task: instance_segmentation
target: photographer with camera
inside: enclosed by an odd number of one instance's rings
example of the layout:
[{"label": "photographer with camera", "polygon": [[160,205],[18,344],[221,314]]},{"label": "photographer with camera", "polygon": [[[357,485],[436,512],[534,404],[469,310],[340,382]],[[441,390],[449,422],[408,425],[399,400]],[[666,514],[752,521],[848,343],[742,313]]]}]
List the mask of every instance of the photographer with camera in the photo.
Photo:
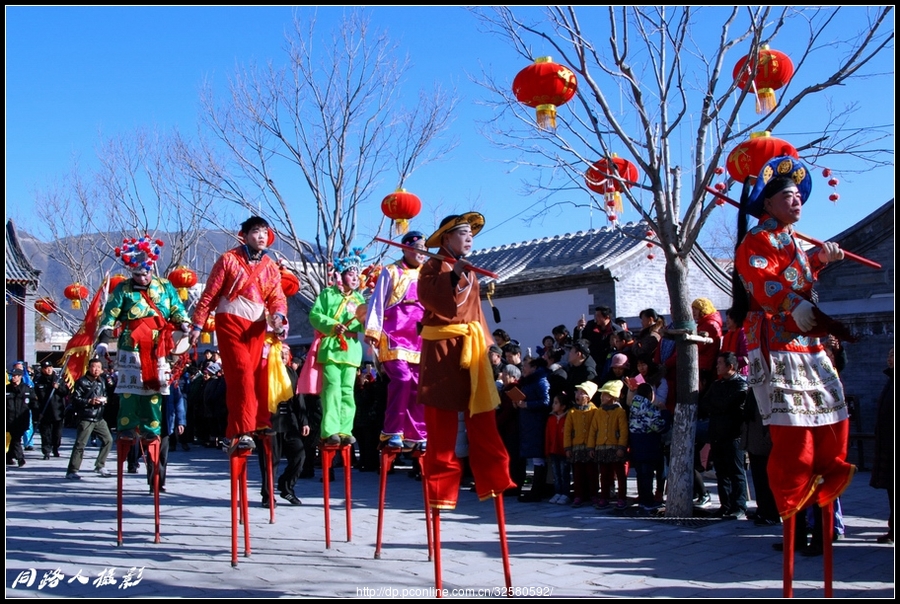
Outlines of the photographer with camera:
[{"label": "photographer with camera", "polygon": [[72,398],[79,420],[76,431],[75,443],[69,461],[66,478],[72,480],[80,480],[79,470],[82,462],[85,447],[93,433],[101,440],[101,448],[95,463],[95,472],[102,477],[108,477],[112,474],[104,467],[112,445],[112,436],[103,415],[107,399],[105,380],[101,377],[103,373],[103,362],[95,357],[89,361],[87,373],[75,382]]}]

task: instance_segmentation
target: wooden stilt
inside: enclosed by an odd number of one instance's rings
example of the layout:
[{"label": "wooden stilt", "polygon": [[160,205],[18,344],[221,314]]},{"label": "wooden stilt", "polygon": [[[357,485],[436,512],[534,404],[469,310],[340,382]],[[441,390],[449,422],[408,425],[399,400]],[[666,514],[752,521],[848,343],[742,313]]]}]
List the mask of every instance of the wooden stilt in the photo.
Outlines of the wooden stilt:
[{"label": "wooden stilt", "polygon": [[268,497],[270,517],[269,524],[275,524],[275,509],[276,503],[274,497],[274,489],[273,478],[275,461],[273,457],[272,437],[263,433],[260,437],[266,461],[265,466],[267,474]]},{"label": "wooden stilt", "polygon": [[232,539],[232,556],[231,563],[233,568],[238,566],[238,540],[239,524],[243,522],[245,541],[245,557],[249,557],[251,553],[249,518],[249,508],[247,498],[247,459],[250,454],[250,450],[237,449],[229,456],[230,466],[231,495]]},{"label": "wooden stilt", "polygon": [[512,586],[510,562],[506,530],[504,504],[502,494],[494,497],[498,526],[505,581],[508,597],[512,595]]},{"label": "wooden stilt", "polygon": [[345,507],[346,511],[346,522],[347,542],[352,541],[352,470],[351,459],[352,445],[348,444],[341,445],[341,451],[344,468]]},{"label": "wooden stilt", "polygon": [[123,546],[123,496],[124,474],[124,465],[129,451],[133,445],[133,439],[120,436],[116,440],[117,446],[117,546]]},{"label": "wooden stilt", "polygon": [[433,529],[431,519],[431,508],[429,505],[429,498],[428,483],[425,469],[424,458],[426,453],[417,448],[413,453],[413,457],[418,460],[420,468],[423,488],[423,492],[426,527],[426,533],[428,552],[428,560],[432,561],[434,552],[433,535]]},{"label": "wooden stilt", "polygon": [[793,594],[792,587],[794,564],[794,551],[796,520],[796,514],[783,520],[783,598],[791,598]]},{"label": "wooden stilt", "polygon": [[334,457],[340,446],[338,445],[326,445],[322,444],[320,448],[323,472],[323,502],[325,529],[325,539],[326,549],[330,549],[331,543],[330,518],[330,473]]},{"label": "wooden stilt", "polygon": [[834,515],[834,505],[833,502],[821,507],[822,533],[823,562],[824,566],[824,594],[826,598],[833,598],[833,541]]},{"label": "wooden stilt", "polygon": [[434,551],[434,563],[435,581],[436,597],[442,598],[442,578],[441,555],[440,520],[440,509],[433,509],[431,514],[433,527]]},{"label": "wooden stilt", "polygon": [[382,541],[387,477],[388,472],[401,449],[394,447],[382,447],[379,455],[380,463],[379,500],[376,541],[374,559],[381,559]]},{"label": "wooden stilt", "polygon": [[155,543],[161,543],[160,530],[160,450],[161,442],[159,438],[149,440],[142,440],[142,445],[145,449],[147,453],[147,460],[145,461],[152,470],[153,479],[151,487],[153,492],[154,502],[155,536]]}]

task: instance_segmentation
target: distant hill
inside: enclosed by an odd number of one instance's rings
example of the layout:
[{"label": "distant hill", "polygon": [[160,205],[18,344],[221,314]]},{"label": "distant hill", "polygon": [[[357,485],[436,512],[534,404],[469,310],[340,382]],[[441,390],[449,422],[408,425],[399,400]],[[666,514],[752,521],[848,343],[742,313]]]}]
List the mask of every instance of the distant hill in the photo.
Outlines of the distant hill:
[{"label": "distant hill", "polygon": [[[41,295],[49,294],[59,303],[65,302],[63,291],[72,281],[73,277],[59,257],[56,243],[39,240],[26,231],[17,229],[17,234],[24,253],[35,269],[41,271],[40,280]],[[197,272],[199,280],[203,282],[217,259],[223,252],[235,246],[237,242],[234,233],[209,229],[196,232],[196,241],[189,250],[187,256],[190,260],[186,264]],[[112,248],[108,252],[108,258],[101,263],[101,273],[111,269],[113,274],[126,272],[125,268],[115,256]],[[162,257],[158,265],[162,271],[171,263],[171,252],[164,244]],[[73,249],[80,249],[85,243],[82,239],[104,241],[96,236],[85,235],[70,243]],[[277,240],[273,248],[290,259],[294,258],[294,252],[281,245]],[[166,242],[171,240],[165,233],[158,233],[159,238]],[[122,237],[116,236],[113,241],[121,241]],[[65,240],[63,244],[70,245]]]}]

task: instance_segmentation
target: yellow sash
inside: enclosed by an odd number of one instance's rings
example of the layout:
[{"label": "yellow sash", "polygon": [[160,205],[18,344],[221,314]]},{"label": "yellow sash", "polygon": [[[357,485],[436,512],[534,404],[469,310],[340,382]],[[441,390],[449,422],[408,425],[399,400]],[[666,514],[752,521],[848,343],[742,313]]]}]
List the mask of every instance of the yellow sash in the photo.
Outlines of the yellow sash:
[{"label": "yellow sash", "polygon": [[493,378],[493,372],[487,353],[486,339],[480,322],[475,321],[467,324],[458,324],[442,326],[422,326],[421,337],[425,340],[437,341],[461,336],[464,338],[460,361],[460,368],[469,369],[470,379],[470,393],[469,406],[470,416],[480,413],[492,411],[498,407],[500,403],[498,391]]}]

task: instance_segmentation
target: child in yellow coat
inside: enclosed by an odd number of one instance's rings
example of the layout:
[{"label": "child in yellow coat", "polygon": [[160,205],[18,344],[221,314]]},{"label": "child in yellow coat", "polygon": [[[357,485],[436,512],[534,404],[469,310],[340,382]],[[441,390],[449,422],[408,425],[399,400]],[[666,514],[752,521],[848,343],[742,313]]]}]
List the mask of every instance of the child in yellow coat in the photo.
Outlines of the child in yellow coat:
[{"label": "child in yellow coat", "polygon": [[625,465],[628,442],[628,422],[626,410],[620,405],[619,400],[623,384],[622,380],[613,380],[605,383],[599,391],[601,396],[601,405],[593,415],[588,437],[588,447],[594,459],[599,466],[600,486],[600,495],[595,502],[595,507],[600,510],[609,506],[607,497],[612,490],[614,476],[618,487],[616,509],[626,508],[626,491],[627,480]]},{"label": "child in yellow coat", "polygon": [[593,459],[588,444],[588,439],[594,413],[598,410],[590,400],[597,391],[597,385],[592,382],[585,382],[575,387],[575,406],[568,414],[566,418],[564,438],[564,446],[567,458],[572,463],[573,479],[573,500],[572,507],[579,507],[596,496],[598,485],[598,476],[596,463]]}]

